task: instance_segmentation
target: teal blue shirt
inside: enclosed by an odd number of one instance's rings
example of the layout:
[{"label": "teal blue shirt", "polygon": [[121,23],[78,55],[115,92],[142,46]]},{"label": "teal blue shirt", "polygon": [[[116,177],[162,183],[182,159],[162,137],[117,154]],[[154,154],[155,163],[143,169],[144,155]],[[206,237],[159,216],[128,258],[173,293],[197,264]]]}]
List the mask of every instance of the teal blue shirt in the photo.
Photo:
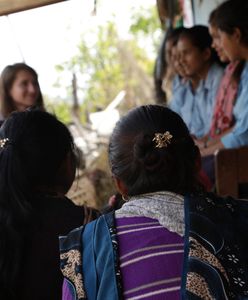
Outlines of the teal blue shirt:
[{"label": "teal blue shirt", "polygon": [[170,106],[171,109],[176,112],[181,116],[188,127],[191,134],[195,135],[198,138],[200,138],[209,132],[210,129],[213,110],[216,98],[216,94],[224,71],[222,67],[215,63],[210,68],[208,72],[207,76],[205,80],[201,80],[196,90],[193,93],[190,82],[181,85],[181,87],[176,89],[174,92]]}]

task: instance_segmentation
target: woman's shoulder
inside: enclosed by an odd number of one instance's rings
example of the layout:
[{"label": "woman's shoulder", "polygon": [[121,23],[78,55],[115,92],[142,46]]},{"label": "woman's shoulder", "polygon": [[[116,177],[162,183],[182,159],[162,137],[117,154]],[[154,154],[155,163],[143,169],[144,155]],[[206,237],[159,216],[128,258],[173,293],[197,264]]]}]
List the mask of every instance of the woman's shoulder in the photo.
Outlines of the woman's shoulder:
[{"label": "woman's shoulder", "polygon": [[214,222],[222,222],[223,224],[229,222],[226,220],[234,220],[238,216],[240,216],[240,220],[237,221],[243,222],[244,220],[248,227],[248,199],[237,199],[230,196],[221,197],[213,193],[200,193],[198,194],[190,195],[185,197],[185,203],[186,211],[190,214],[196,214],[203,218],[207,218]]},{"label": "woman's shoulder", "polygon": [[39,198],[36,202],[35,207],[37,213],[43,221],[44,226],[52,226],[59,229],[61,233],[68,232],[74,228],[85,224],[99,217],[100,213],[96,209],[85,206],[87,205],[79,206],[75,205],[69,198],[65,197],[44,196]]},{"label": "woman's shoulder", "polygon": [[200,193],[195,193],[187,196],[184,198],[187,198],[190,205],[191,206],[196,206],[198,202],[199,203],[211,204],[215,206],[222,207],[222,206],[227,204],[228,203],[236,203],[237,199],[234,198],[230,196],[223,197],[216,194],[212,192],[198,192]]}]

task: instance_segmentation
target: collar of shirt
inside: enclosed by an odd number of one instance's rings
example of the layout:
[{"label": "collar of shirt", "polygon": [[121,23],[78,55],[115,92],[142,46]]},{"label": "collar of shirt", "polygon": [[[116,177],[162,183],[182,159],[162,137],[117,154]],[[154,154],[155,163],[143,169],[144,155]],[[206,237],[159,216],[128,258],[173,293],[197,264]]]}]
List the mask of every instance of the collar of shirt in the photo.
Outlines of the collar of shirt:
[{"label": "collar of shirt", "polygon": [[186,83],[193,95],[195,95],[200,93],[204,90],[208,90],[211,89],[212,85],[212,82],[214,78],[215,74],[216,68],[218,68],[217,64],[215,63],[211,65],[208,71],[206,79],[201,79],[195,91],[193,92],[192,90],[190,81],[188,79],[187,83]]}]

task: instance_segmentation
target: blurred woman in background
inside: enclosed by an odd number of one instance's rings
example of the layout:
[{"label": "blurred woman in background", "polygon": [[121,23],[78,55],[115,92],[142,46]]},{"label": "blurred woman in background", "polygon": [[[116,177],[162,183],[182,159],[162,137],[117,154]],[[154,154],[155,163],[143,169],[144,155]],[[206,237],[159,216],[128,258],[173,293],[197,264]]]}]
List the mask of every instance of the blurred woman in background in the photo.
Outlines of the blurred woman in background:
[{"label": "blurred woman in background", "polygon": [[22,111],[28,108],[33,107],[38,107],[44,111],[44,104],[38,80],[38,76],[35,70],[26,64],[24,63],[17,63],[15,64],[6,66],[2,72],[0,78],[0,101],[1,113],[4,120],[9,116],[11,112],[16,111]]},{"label": "blurred woman in background", "polygon": [[240,77],[237,95],[233,104],[233,111],[234,126],[229,131],[225,132],[216,139],[207,143],[206,147],[202,147],[201,152],[203,156],[212,155],[216,150],[224,148],[235,148],[248,145],[248,65],[248,22],[247,18],[248,10],[248,3],[245,1],[233,1],[229,0],[221,4],[217,9],[215,21],[219,36],[221,48],[224,50],[226,55],[231,62],[244,60],[244,65]]},{"label": "blurred woman in background", "polygon": [[197,25],[191,28],[186,29],[180,34],[177,46],[178,53],[180,62],[184,70],[187,81],[184,85],[184,89],[183,93],[175,94],[172,100],[170,107],[180,115],[187,125],[192,135],[198,138],[202,137],[209,132],[217,90],[223,74],[223,69],[220,65],[216,52],[211,48],[212,39],[206,26]]}]

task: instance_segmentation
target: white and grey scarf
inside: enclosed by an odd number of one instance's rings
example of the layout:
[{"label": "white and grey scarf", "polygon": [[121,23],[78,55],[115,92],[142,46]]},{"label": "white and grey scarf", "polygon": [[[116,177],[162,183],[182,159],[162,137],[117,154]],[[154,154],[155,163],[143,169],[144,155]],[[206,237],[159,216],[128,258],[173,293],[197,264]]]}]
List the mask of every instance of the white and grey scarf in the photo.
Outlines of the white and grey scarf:
[{"label": "white and grey scarf", "polygon": [[115,213],[116,218],[127,217],[141,216],[148,217],[153,219],[157,219],[159,223],[171,232],[175,232],[182,236],[184,235],[184,199],[181,195],[165,191],[157,192],[130,197],[128,202],[123,205],[121,209],[117,210]]}]

